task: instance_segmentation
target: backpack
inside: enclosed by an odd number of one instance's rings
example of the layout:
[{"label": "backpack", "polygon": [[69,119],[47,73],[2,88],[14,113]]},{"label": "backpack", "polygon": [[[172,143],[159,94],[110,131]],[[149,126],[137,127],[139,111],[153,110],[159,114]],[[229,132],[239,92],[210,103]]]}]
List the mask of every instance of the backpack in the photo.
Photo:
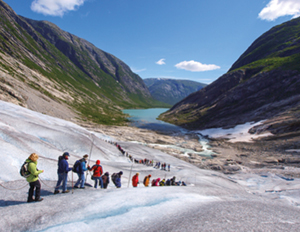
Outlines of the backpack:
[{"label": "backpack", "polygon": [[147,175],[144,179],[143,184],[145,185],[147,177]]},{"label": "backpack", "polygon": [[30,164],[31,162],[32,161],[27,162],[25,161],[21,167],[20,170],[20,175],[25,178],[29,177],[31,173],[28,171],[29,162]]},{"label": "backpack", "polygon": [[113,182],[114,184],[117,177],[117,174],[115,173],[113,173],[111,177],[111,178]]},{"label": "backpack", "polygon": [[81,160],[77,160],[74,165],[72,169],[73,172],[77,173],[81,172],[80,171]]},{"label": "backpack", "polygon": [[170,186],[170,182],[171,182],[169,178],[166,182],[166,185],[169,186]]}]

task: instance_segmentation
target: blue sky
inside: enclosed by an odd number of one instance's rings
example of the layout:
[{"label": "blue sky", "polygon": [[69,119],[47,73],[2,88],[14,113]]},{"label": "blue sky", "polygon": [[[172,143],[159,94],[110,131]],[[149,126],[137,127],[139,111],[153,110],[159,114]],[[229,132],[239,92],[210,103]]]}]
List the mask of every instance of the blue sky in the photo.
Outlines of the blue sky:
[{"label": "blue sky", "polygon": [[231,66],[255,39],[274,26],[282,23],[300,15],[300,0],[184,0],[54,0],[4,0],[19,15],[37,20],[47,20],[57,25],[62,29],[87,40],[99,48],[117,57],[126,63],[136,73],[142,78],[156,77],[178,79],[187,79],[209,84],[228,71]]}]

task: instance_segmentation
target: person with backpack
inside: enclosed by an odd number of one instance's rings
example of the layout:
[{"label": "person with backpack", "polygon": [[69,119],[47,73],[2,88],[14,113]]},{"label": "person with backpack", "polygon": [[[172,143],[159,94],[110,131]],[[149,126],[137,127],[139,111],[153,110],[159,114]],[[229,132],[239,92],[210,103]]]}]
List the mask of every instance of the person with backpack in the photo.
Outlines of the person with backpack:
[{"label": "person with backpack", "polygon": [[163,179],[163,180],[159,182],[159,186],[165,186],[165,179]]},{"label": "person with backpack", "polygon": [[110,182],[109,177],[109,173],[107,172],[100,178],[102,178],[103,184],[103,188],[106,189],[107,189],[107,187]]},{"label": "person with backpack", "polygon": [[[26,161],[28,164],[28,171],[30,174],[26,179],[29,184],[30,188],[29,189],[27,202],[31,202],[35,201],[38,202],[43,200],[44,199],[40,197],[40,193],[41,185],[38,176],[39,174],[44,172],[44,170],[38,170],[37,167],[37,161],[39,157],[36,153],[32,153],[28,158]],[[33,199],[33,196],[35,190],[35,199]]]},{"label": "person with backpack", "polygon": [[94,188],[97,188],[98,184],[98,181],[102,189],[103,187],[103,181],[101,177],[102,173],[103,175],[103,170],[101,165],[100,164],[100,160],[97,160],[95,166],[94,164],[91,168],[87,168],[90,170],[88,171],[93,171],[92,181],[93,180],[95,181]]},{"label": "person with backpack", "polygon": [[132,183],[133,187],[137,187],[139,183],[139,173],[136,173],[132,178]]},{"label": "person with backpack", "polygon": [[158,179],[153,179],[152,182],[152,187],[159,186],[160,178],[156,178]]},{"label": "person with backpack", "polygon": [[58,168],[57,172],[58,176],[58,180],[55,189],[54,194],[58,194],[59,192],[59,188],[62,182],[62,193],[68,193],[69,191],[68,189],[67,191],[67,186],[68,172],[72,170],[72,168],[69,168],[68,160],[69,156],[70,156],[68,152],[64,152],[62,156],[59,156],[58,163]]},{"label": "person with backpack", "polygon": [[170,178],[169,180],[168,178],[165,184],[165,186],[170,186],[171,184]]},{"label": "person with backpack", "polygon": [[116,173],[112,174],[112,180],[116,187],[117,188],[121,188],[121,177],[123,173],[121,170],[119,173]]},{"label": "person with backpack", "polygon": [[85,177],[84,172],[88,170],[89,167],[89,165],[87,169],[86,164],[88,157],[87,153],[86,155],[84,155],[82,159],[76,161],[73,168],[73,171],[77,173],[78,177],[78,179],[74,186],[74,188],[79,188],[78,186],[80,185],[80,189],[85,189],[84,185],[85,183]]},{"label": "person with backpack", "polygon": [[176,184],[176,177],[174,175],[173,177],[170,181],[170,185],[175,186]]},{"label": "person with backpack", "polygon": [[145,187],[148,187],[150,182],[151,175],[150,174],[147,176],[145,176],[143,183]]}]

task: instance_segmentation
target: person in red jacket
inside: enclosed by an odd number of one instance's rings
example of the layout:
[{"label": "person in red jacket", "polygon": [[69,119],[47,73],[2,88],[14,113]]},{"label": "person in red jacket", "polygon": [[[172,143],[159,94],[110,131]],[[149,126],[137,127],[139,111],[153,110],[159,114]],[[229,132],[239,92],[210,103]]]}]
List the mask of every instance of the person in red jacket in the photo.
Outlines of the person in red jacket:
[{"label": "person in red jacket", "polygon": [[139,173],[136,173],[132,178],[132,183],[133,187],[137,187],[137,186],[139,183]]},{"label": "person in red jacket", "polygon": [[93,174],[92,178],[95,182],[94,186],[96,189],[98,185],[98,181],[99,181],[99,185],[100,185],[102,189],[103,187],[103,181],[101,177],[103,173],[103,170],[101,165],[100,164],[100,160],[97,160],[95,165],[94,165],[90,168],[89,169],[90,171],[94,171]]}]

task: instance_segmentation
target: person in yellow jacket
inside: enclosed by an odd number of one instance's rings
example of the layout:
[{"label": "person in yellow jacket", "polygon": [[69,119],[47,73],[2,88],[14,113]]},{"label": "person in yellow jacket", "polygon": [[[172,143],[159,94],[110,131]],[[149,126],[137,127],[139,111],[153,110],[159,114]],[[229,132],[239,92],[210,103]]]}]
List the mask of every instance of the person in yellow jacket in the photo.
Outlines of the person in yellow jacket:
[{"label": "person in yellow jacket", "polygon": [[[28,170],[30,173],[30,174],[26,179],[28,183],[29,181],[29,186],[30,186],[28,194],[28,198],[27,202],[40,201],[41,201],[44,199],[40,197],[40,193],[41,185],[39,180],[38,177],[39,174],[44,172],[44,170],[38,170],[37,167],[37,161],[39,157],[38,156],[36,153],[32,153],[28,158],[28,159],[25,161],[29,163],[28,166]],[[33,199],[34,189],[35,191],[35,199]]]},{"label": "person in yellow jacket", "polygon": [[148,187],[150,182],[151,175],[149,175],[145,177],[143,183],[145,186],[146,187]]}]

